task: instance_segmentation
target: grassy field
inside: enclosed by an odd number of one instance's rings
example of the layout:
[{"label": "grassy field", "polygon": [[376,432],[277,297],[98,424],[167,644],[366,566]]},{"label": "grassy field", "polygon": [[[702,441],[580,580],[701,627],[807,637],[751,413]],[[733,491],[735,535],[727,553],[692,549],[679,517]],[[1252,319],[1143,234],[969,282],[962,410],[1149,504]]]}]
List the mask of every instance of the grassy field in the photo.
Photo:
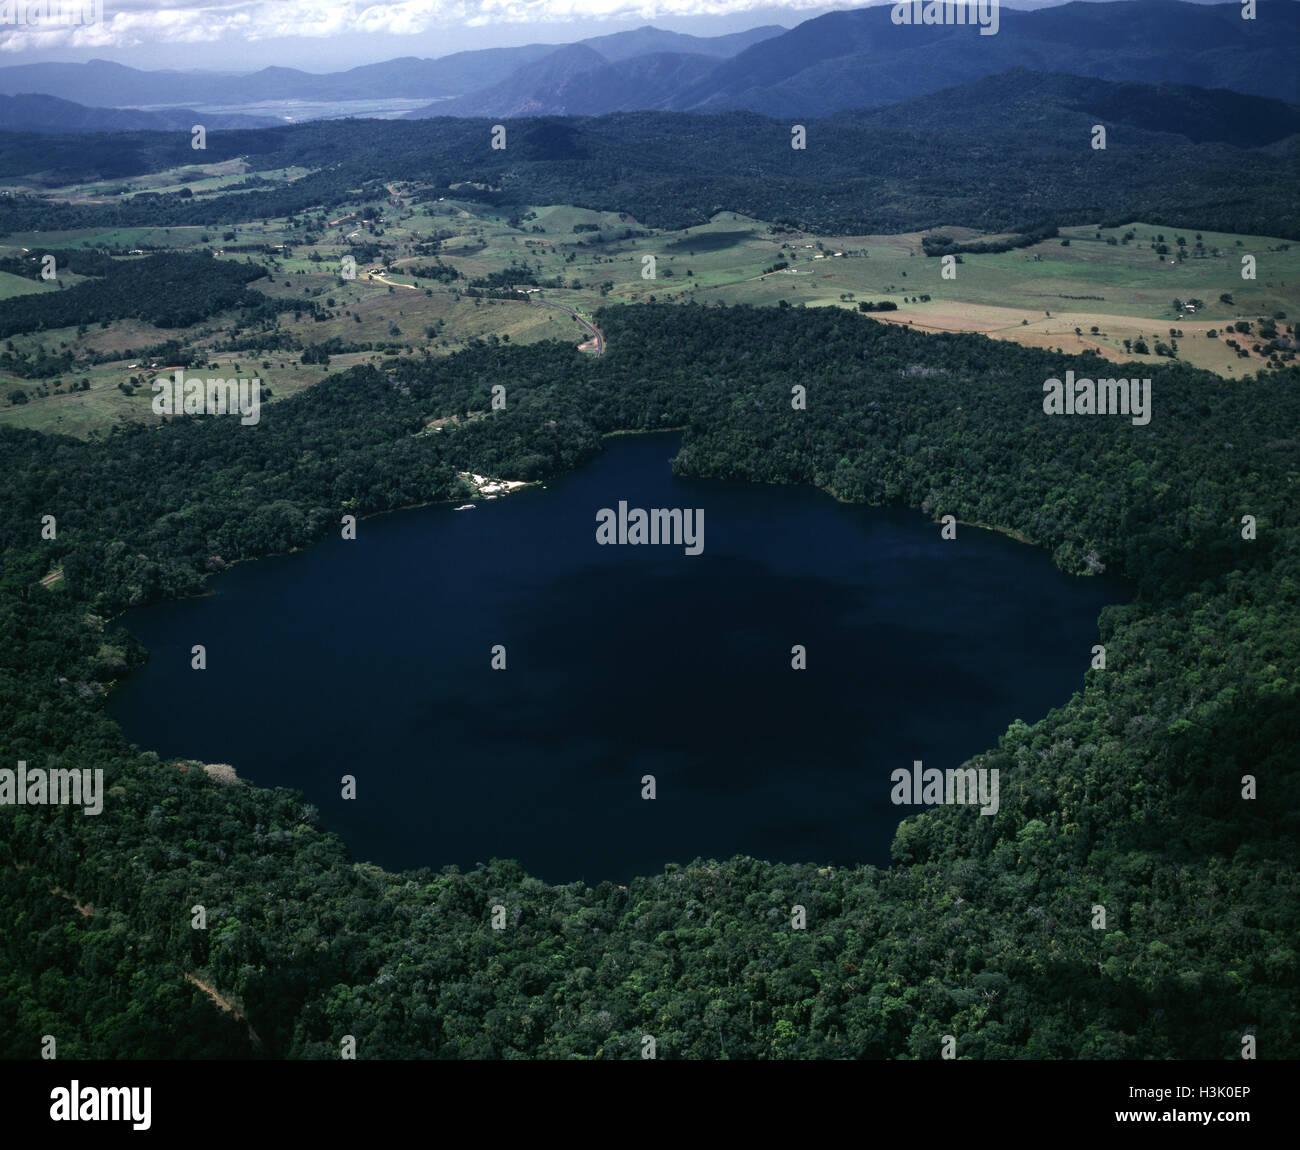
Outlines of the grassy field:
[{"label": "grassy field", "polygon": [[[0,271],[0,300],[9,299],[18,296],[60,290],[57,283],[12,274]],[[67,273],[66,278],[69,282],[79,278]]]},{"label": "grassy field", "polygon": [[[1254,329],[1261,319],[1278,316],[1278,334],[1287,334],[1300,304],[1300,248],[1269,237],[1187,232],[1141,221],[1117,229],[1067,228],[1056,238],[1005,253],[963,254],[952,278],[944,278],[944,261],[923,254],[923,234],[820,236],[783,229],[727,211],[705,225],[677,232],[653,232],[628,215],[544,204],[527,210],[492,209],[468,200],[422,198],[421,189],[390,180],[386,195],[325,213],[215,227],[142,228],[6,236],[2,254],[44,247],[208,249],[227,259],[255,259],[271,273],[251,286],[271,297],[311,301],[323,314],[283,312],[277,330],[307,346],[332,340],[373,346],[332,355],[328,367],[301,363],[302,351],[213,350],[231,337],[237,316],[215,317],[184,331],[160,330],[138,321],[120,321],[84,334],[69,328],[15,337],[9,350],[89,353],[122,358],[77,368],[61,379],[26,380],[0,372],[0,421],[81,436],[120,420],[152,420],[150,381],[166,363],[141,361],[140,353],[169,339],[207,352],[206,370],[261,378],[276,399],[291,395],[334,371],[399,355],[446,355],[476,340],[582,342],[586,335],[568,314],[518,299],[473,298],[465,293],[473,280],[539,284],[536,296],[589,316],[602,306],[649,301],[837,307],[857,312],[859,301],[892,301],[897,311],[861,315],[862,322],[899,323],[927,331],[976,332],[1068,354],[1091,349],[1114,361],[1158,362],[1157,340],[1186,361],[1231,377],[1252,374],[1266,361],[1250,349],[1265,342]],[[245,177],[241,160],[172,170],[116,186],[99,184],[60,189],[59,196],[94,198],[189,186],[198,195],[208,194]],[[27,291],[59,290],[53,286],[0,273],[0,300]],[[440,262],[460,274],[451,282],[417,276],[418,269]],[[1226,332],[1241,345],[1234,350],[1219,333],[1239,321],[1252,323],[1251,333]],[[981,237],[967,228],[935,229],[963,243]],[[1242,279],[1242,256],[1255,257],[1257,279]],[[344,258],[356,260],[356,279],[340,278]],[[292,180],[305,172],[286,169],[266,177]],[[119,385],[135,377],[137,390],[130,396]]]},{"label": "grassy field", "polygon": [[[1177,260],[1176,230],[1138,222],[1119,229],[1063,228],[1060,237],[1020,250],[997,254],[964,256],[953,280],[943,280],[940,260],[911,256],[906,290],[882,291],[889,274],[868,275],[852,262],[852,273],[814,282],[798,297],[809,306],[846,306],[836,295],[816,290],[821,284],[850,285],[859,298],[892,299],[900,311],[875,316],[885,322],[906,323],[929,331],[972,331],[1068,353],[1091,349],[1113,360],[1156,361],[1155,354],[1142,355],[1125,348],[1124,341],[1170,342],[1170,328],[1178,332],[1178,358],[1229,376],[1256,371],[1263,357],[1240,358],[1221,338],[1208,337],[1237,321],[1295,314],[1300,281],[1300,248],[1266,237],[1188,232],[1187,259]],[[1243,281],[1241,256],[1255,256],[1257,279]],[[1175,309],[1174,300],[1204,300],[1195,312]],[[1172,255],[1160,257],[1152,248],[1162,235]],[[928,303],[911,303],[909,292],[932,295]],[[1245,350],[1257,340],[1238,336]],[[1106,243],[1132,233],[1129,243]]]},{"label": "grassy field", "polygon": [[[43,185],[17,180],[0,181],[0,191],[19,193],[51,194],[57,198],[72,203],[104,203],[130,199],[143,192],[174,192],[188,187],[195,198],[226,191],[246,178],[250,168],[246,161],[238,158],[220,162],[208,163],[198,162],[124,180],[101,180],[65,186],[52,191]],[[258,172],[259,178],[273,182],[289,182],[309,174],[310,169],[292,167]]]}]

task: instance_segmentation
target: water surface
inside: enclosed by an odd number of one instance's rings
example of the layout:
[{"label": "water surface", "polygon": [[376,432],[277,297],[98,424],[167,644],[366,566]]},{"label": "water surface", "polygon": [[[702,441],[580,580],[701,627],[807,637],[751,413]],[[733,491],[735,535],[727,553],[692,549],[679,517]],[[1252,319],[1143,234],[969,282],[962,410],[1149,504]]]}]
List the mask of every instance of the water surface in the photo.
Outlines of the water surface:
[{"label": "water surface", "polygon": [[[623,881],[675,861],[742,853],[772,860],[886,864],[894,827],[911,809],[890,804],[890,772],[913,762],[946,769],[993,745],[1013,718],[1035,721],[1083,685],[1102,605],[1127,597],[1115,581],[1066,577],[1041,550],[965,526],[951,542],[920,512],[843,506],[817,490],[676,478],[669,471],[677,435],[612,439],[602,456],[578,472],[460,513],[442,504],[361,521],[356,542],[332,538],[304,552],[240,565],[212,581],[213,596],[133,610],[124,622],[152,653],[150,663],[113,694],[111,710],[132,740],[163,755],[229,763],[251,782],[300,788],[357,856],[396,869],[514,858],[546,881]],[[625,499],[632,506],[704,509],[704,554],[663,546],[599,546],[595,512]],[[208,669],[190,671],[190,648],[206,645]],[[808,670],[791,670],[792,645],[806,646]],[[490,669],[493,645],[506,645],[507,670]],[[339,797],[344,774],[357,777],[357,800]],[[657,799],[640,798],[646,774],[655,776]]]}]

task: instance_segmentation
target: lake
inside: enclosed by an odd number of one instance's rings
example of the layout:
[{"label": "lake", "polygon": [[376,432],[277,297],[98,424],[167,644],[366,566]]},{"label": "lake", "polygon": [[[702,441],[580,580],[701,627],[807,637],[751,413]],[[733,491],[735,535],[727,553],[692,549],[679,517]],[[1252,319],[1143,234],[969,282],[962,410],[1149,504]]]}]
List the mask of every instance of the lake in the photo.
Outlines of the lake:
[{"label": "lake", "polygon": [[[132,741],[166,756],[232,764],[247,781],[300,788],[357,857],[398,869],[514,858],[547,882],[619,880],[699,857],[885,864],[896,823],[918,809],[890,803],[890,773],[918,761],[943,770],[991,747],[1013,719],[1036,721],[1082,686],[1103,605],[1129,597],[1118,580],[1072,578],[1053,568],[1048,554],[992,532],[961,526],[951,542],[920,512],[843,505],[817,490],[673,477],[678,435],[613,437],[600,458],[574,473],[462,511],[438,505],[361,520],[355,542],[335,536],[308,550],[237,566],[210,581],[213,595],[134,610],[123,621],[151,653],[150,663],[113,692],[109,709]],[[703,509],[703,550],[692,556],[682,546],[597,544],[597,512],[630,507]],[[192,645],[206,646],[207,670],[190,670]],[[806,647],[807,670],[790,667],[795,644]],[[342,799],[340,779],[356,777],[356,799]],[[490,666],[497,644],[505,646],[506,670]],[[645,775],[654,775],[656,798],[641,798]]]}]

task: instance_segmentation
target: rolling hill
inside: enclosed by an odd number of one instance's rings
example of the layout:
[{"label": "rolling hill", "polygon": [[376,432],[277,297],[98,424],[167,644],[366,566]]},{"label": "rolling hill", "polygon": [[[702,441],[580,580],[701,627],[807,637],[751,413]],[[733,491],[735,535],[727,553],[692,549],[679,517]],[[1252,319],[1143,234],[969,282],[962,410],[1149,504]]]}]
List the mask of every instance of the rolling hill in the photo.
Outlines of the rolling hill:
[{"label": "rolling hill", "polygon": [[55,133],[157,131],[181,131],[188,133],[193,125],[200,122],[209,129],[254,129],[274,126],[278,122],[269,118],[238,114],[202,113],[186,108],[143,111],[126,108],[91,107],[52,96],[25,94],[14,96],[0,95],[0,131]]}]

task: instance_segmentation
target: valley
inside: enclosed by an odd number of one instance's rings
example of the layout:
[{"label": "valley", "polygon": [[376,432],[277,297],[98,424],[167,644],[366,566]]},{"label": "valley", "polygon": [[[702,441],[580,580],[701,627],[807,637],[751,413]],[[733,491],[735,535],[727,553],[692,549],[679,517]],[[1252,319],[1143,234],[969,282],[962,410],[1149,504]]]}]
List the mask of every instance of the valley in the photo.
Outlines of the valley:
[{"label": "valley", "polygon": [[[91,330],[61,328],[11,335],[4,348],[25,365],[42,360],[52,367],[40,376],[0,368],[0,423],[85,436],[119,422],[153,421],[151,384],[181,362],[261,378],[272,402],[295,394],[335,370],[402,357],[446,356],[478,342],[596,341],[593,319],[602,308],[644,303],[846,309],[862,315],[862,321],[899,324],[927,332],[967,332],[1073,355],[1090,350],[1117,364],[1176,359],[1240,379],[1294,358],[1294,316],[1300,313],[1300,246],[1271,236],[1196,231],[1140,221],[1111,227],[1063,226],[1053,238],[1005,252],[963,255],[951,268],[924,253],[923,242],[941,235],[963,244],[1007,238],[965,227],[942,227],[895,234],[821,234],[722,210],[697,228],[649,228],[630,214],[556,205],[500,210],[391,178],[382,197],[346,201],[329,214],[313,213],[213,227],[166,227],[11,234],[0,245],[1,295],[59,290],[36,275],[40,251],[83,248],[125,251],[127,260],[164,252],[211,253],[219,260],[255,261],[269,273],[248,286],[271,299],[304,305],[250,327],[237,309],[176,330],[125,319]],[[227,162],[138,178],[117,195],[131,199],[142,189],[192,187],[196,195],[214,194],[240,174]],[[68,186],[57,194],[103,201],[112,191],[102,186]],[[1242,279],[1242,255],[1255,256],[1257,279]],[[859,313],[861,303],[893,305],[894,310]],[[276,178],[301,179],[306,171],[285,169]],[[82,278],[65,271],[59,278],[68,287]],[[350,258],[356,278],[343,278]]]}]

